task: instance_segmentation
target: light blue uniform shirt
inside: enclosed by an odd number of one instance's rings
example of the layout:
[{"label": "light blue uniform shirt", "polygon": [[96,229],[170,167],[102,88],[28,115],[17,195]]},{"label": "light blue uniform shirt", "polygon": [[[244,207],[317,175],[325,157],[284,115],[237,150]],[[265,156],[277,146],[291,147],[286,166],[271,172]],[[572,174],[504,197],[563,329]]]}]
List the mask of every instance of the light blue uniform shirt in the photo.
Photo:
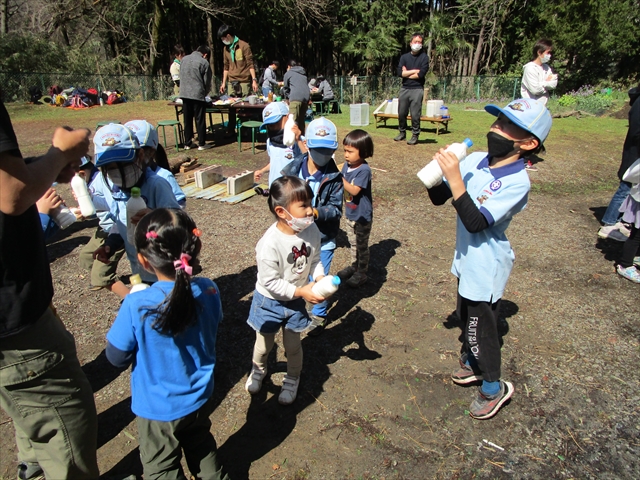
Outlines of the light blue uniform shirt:
[{"label": "light blue uniform shirt", "polygon": [[111,210],[113,206],[113,199],[111,189],[108,182],[99,170],[90,181],[88,188],[93,202],[96,209],[96,215],[99,220],[99,225],[105,232],[109,233],[114,223],[114,218],[111,214]]},{"label": "light blue uniform shirt", "polygon": [[296,160],[303,156],[303,155],[296,141],[292,147],[283,146],[284,148],[272,145],[269,139],[267,139],[267,153],[270,159],[269,182],[269,188],[273,182],[282,175],[283,168],[294,160]]},{"label": "light blue uniform shirt", "polygon": [[459,280],[458,292],[463,297],[473,301],[495,302],[502,298],[515,258],[513,251],[505,233],[513,216],[523,210],[527,205],[530,182],[522,160],[499,168],[489,168],[487,153],[474,152],[460,163],[461,174],[468,193],[489,223],[489,227],[478,233],[469,233],[464,226],[459,217],[457,218],[456,249],[451,271]]},{"label": "light blue uniform shirt", "polygon": [[160,167],[158,167],[155,172],[158,176],[165,179],[169,184],[180,207],[184,209],[186,206],[186,196],[177,182],[174,175],[170,171]]},{"label": "light blue uniform shirt", "polygon": [[[126,206],[131,194],[119,189],[117,192],[112,192],[113,202],[111,210],[111,215],[116,221],[115,225],[119,234],[123,238],[125,247],[126,253],[131,265],[132,274],[139,274],[145,283],[157,281],[157,277],[153,274],[141,267],[137,259],[137,252],[135,246],[129,243],[127,237],[127,229]],[[180,208],[169,183],[147,167],[145,173],[145,179],[140,187],[141,195],[148,208],[152,209],[161,208]]]},{"label": "light blue uniform shirt", "polygon": [[193,294],[199,306],[197,322],[176,336],[163,335],[151,327],[155,319],[151,317],[143,318],[146,308],[155,308],[168,298],[174,286],[173,281],[159,281],[147,289],[127,295],[107,336],[109,343],[123,352],[135,352],[131,375],[132,410],[136,415],[150,420],[171,421],[181,418],[199,409],[211,396],[214,386],[214,369],[216,361],[216,339],[218,326],[223,317],[219,292],[215,282],[205,278],[195,278],[190,282]]}]

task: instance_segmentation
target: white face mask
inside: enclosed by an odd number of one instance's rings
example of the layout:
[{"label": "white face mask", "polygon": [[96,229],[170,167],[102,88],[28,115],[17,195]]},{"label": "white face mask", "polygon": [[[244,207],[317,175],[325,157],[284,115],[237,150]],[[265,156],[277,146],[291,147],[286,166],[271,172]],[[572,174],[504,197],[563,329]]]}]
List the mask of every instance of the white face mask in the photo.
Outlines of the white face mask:
[{"label": "white face mask", "polygon": [[286,220],[288,226],[297,233],[300,233],[314,223],[314,218],[313,216],[298,218],[290,214],[287,210],[283,208],[285,211],[291,218]]},{"label": "white face mask", "polygon": [[119,169],[112,169],[108,171],[107,175],[110,181],[116,186],[120,188],[124,188],[129,189],[136,185],[142,175],[142,171],[137,165],[131,164],[133,165],[128,165],[123,168],[124,174],[124,178],[122,177]]},{"label": "white face mask", "polygon": [[551,54],[545,54],[539,59],[542,61],[540,62],[544,64],[549,62],[551,58]]},{"label": "white face mask", "polygon": [[423,48],[422,44],[417,44],[413,43],[415,44],[411,44],[411,50],[414,52],[419,52]]},{"label": "white face mask", "polygon": [[230,41],[225,38],[226,39],[222,39],[223,44],[226,45],[231,45],[232,41]]}]

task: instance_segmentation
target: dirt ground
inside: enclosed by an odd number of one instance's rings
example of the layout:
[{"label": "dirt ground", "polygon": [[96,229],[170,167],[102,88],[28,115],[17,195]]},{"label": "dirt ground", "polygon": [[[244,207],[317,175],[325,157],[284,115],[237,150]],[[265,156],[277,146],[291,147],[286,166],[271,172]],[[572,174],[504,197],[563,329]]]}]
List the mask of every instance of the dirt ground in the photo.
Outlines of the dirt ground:
[{"label": "dirt ground", "polygon": [[[246,323],[256,275],[254,246],[272,221],[263,198],[255,197],[234,206],[213,201],[189,199],[187,209],[203,231],[202,274],[214,279],[221,289],[225,316],[219,332],[212,431],[218,443],[220,456],[233,479],[314,479],[545,478],[640,479],[640,390],[638,368],[640,340],[640,287],[616,275],[613,262],[621,252],[621,243],[597,240],[598,221],[613,193],[611,189],[589,188],[617,170],[626,121],[623,126],[597,140],[588,136],[566,144],[561,128],[537,172],[530,173],[534,186],[527,209],[515,218],[507,234],[518,256],[502,303],[503,376],[516,386],[512,400],[490,421],[476,421],[467,416],[474,389],[453,385],[449,375],[457,365],[459,325],[454,317],[456,280],[449,272],[455,239],[455,212],[451,204],[434,208],[415,174],[444,142],[452,141],[427,131],[421,138],[430,140],[415,147],[391,142],[392,131],[375,132],[374,183],[374,224],[372,232],[370,281],[359,289],[341,288],[332,301],[329,326],[320,336],[303,338],[304,366],[298,400],[288,408],[276,402],[287,363],[281,348],[273,349],[268,376],[261,393],[252,397],[243,388],[250,367],[254,333]],[[79,358],[93,386],[99,414],[99,465],[105,477],[141,472],[135,420],[130,408],[129,372],[111,368],[104,356],[105,335],[118,310],[119,300],[107,291],[90,292],[88,275],[77,264],[79,250],[93,232],[96,222],[83,222],[63,231],[49,246],[57,309],[77,342]],[[0,416],[0,478],[14,478],[16,454],[12,422],[3,412]],[[236,143],[219,147],[238,162],[226,168],[228,174],[266,164],[266,154],[237,153]],[[20,123],[16,129],[27,150],[46,143],[51,127],[38,138],[26,137],[34,125]],[[349,263],[346,235],[341,234],[331,270],[335,272]],[[585,156],[602,158],[597,164],[585,165]],[[119,265],[123,276],[130,272],[125,260]],[[564,187],[582,184],[582,189]]]}]

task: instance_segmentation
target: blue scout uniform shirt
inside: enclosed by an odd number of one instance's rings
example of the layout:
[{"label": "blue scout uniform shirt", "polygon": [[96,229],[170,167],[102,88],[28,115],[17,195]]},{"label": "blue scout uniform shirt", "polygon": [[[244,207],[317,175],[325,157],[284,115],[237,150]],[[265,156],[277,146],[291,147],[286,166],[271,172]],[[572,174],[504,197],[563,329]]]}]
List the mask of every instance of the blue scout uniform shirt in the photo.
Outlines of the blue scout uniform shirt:
[{"label": "blue scout uniform shirt", "polygon": [[[111,215],[116,220],[115,227],[124,241],[126,253],[131,265],[132,274],[139,274],[145,283],[157,281],[157,277],[153,274],[141,267],[137,259],[137,252],[135,246],[129,243],[127,237],[127,229],[126,204],[130,197],[130,193],[119,190],[112,192],[113,202],[111,206]],[[180,208],[169,183],[147,167],[145,173],[145,179],[140,187],[141,195],[148,208],[152,209],[161,208]],[[112,229],[111,233],[115,233]]]},{"label": "blue scout uniform shirt", "polygon": [[114,223],[114,218],[111,214],[111,209],[113,205],[113,201],[112,192],[110,187],[102,173],[97,168],[89,182],[88,189],[96,210],[96,214],[99,220],[99,225],[107,234],[111,229]]},{"label": "blue scout uniform shirt", "polygon": [[283,174],[281,172],[284,167],[294,160],[298,159],[303,155],[296,141],[292,147],[283,146],[283,147],[272,145],[270,139],[267,139],[267,152],[270,160],[269,181],[269,188],[273,182]]},{"label": "blue scout uniform shirt", "polygon": [[345,202],[345,214],[347,219],[360,223],[370,223],[372,220],[373,209],[372,205],[371,182],[372,172],[366,160],[360,166],[355,169],[349,168],[347,162],[344,163],[342,174],[345,179],[352,185],[360,187],[361,191],[358,195],[354,196],[348,193],[346,189],[344,190]]},{"label": "blue scout uniform shirt", "polygon": [[[308,183],[313,192],[312,207],[317,209],[318,203],[318,195],[321,184],[325,174],[320,170],[317,170],[314,174],[310,174],[306,160],[305,162],[302,162],[301,168],[299,173],[299,177]],[[334,238],[322,241],[321,246],[321,251],[334,250],[337,248],[336,239]]]},{"label": "blue scout uniform shirt", "polygon": [[154,173],[167,181],[171,187],[174,195],[180,207],[184,209],[186,206],[186,196],[185,194],[177,182],[174,175],[170,171],[160,167],[158,167]]},{"label": "blue scout uniform shirt", "polygon": [[456,249],[451,271],[459,280],[458,292],[463,297],[473,301],[495,302],[502,298],[515,258],[513,251],[505,233],[513,216],[523,210],[527,205],[530,182],[522,160],[499,168],[489,168],[488,155],[483,152],[474,152],[460,163],[461,174],[468,193],[488,222],[489,227],[478,233],[469,233],[458,216],[456,234]]},{"label": "blue scout uniform shirt", "polygon": [[214,282],[205,278],[195,278],[190,282],[194,297],[199,305],[197,322],[176,336],[163,335],[151,327],[155,318],[142,318],[146,308],[154,308],[168,298],[174,286],[173,281],[159,281],[147,289],[127,295],[107,336],[108,342],[116,348],[125,352],[135,352],[131,373],[132,411],[139,417],[159,421],[172,421],[183,417],[199,409],[211,397],[214,386],[214,369],[216,361],[216,339],[218,326],[222,318],[222,310],[218,288]]}]

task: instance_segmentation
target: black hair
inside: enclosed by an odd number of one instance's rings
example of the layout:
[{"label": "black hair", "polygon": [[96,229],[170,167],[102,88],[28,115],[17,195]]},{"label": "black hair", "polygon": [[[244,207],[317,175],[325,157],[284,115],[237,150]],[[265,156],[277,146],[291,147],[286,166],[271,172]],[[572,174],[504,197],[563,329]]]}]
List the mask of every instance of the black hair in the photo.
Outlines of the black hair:
[{"label": "black hair", "polygon": [[168,159],[167,153],[162,144],[158,144],[155,155],[154,160],[156,164],[160,167],[165,169],[171,172],[171,168]]},{"label": "black hair", "polygon": [[168,277],[175,277],[175,285],[169,297],[160,305],[146,309],[143,318],[154,317],[153,328],[164,335],[174,336],[182,332],[197,321],[198,305],[193,295],[189,276],[184,269],[176,269],[174,262],[179,261],[184,253],[192,258],[188,261],[195,275],[201,270],[197,258],[201,250],[200,233],[193,219],[184,210],[159,208],[144,216],[137,225],[135,232],[135,244],[137,251],[145,257],[154,269]]},{"label": "black hair", "polygon": [[325,80],[325,76],[322,74],[318,74],[316,77],[318,84],[324,81]]},{"label": "black hair", "polygon": [[411,37],[411,41],[413,41],[416,37],[420,37],[423,42],[424,40],[424,34],[420,33],[413,33]]},{"label": "black hair", "polygon": [[277,60],[273,60],[270,64],[271,65],[275,65],[278,69],[280,66],[280,62]]},{"label": "black hair", "polygon": [[206,45],[200,45],[197,49],[197,51],[204,55],[206,54],[206,55],[210,56],[210,48]]},{"label": "black hair", "polygon": [[179,56],[183,56],[185,55],[185,51],[183,47],[179,44],[176,44],[173,48],[173,54],[176,59]]},{"label": "black hair", "polygon": [[229,35],[235,36],[235,31],[233,27],[225,24],[224,24],[219,27],[217,34],[219,39],[226,36]]},{"label": "black hair", "polygon": [[533,51],[533,56],[532,60],[534,60],[538,58],[539,54],[547,50],[552,49],[553,45],[553,43],[550,39],[542,38],[537,41],[533,48],[532,53]]},{"label": "black hair", "polygon": [[310,202],[313,198],[313,192],[310,186],[303,180],[296,176],[283,176],[276,179],[271,185],[269,191],[268,203],[270,211],[278,218],[274,208],[280,206],[286,209],[291,203],[297,201]]},{"label": "black hair", "polygon": [[290,59],[287,64],[289,67],[293,67],[301,65],[294,59]]},{"label": "black hair", "polygon": [[359,152],[360,159],[364,160],[373,156],[374,152],[374,146],[372,138],[367,132],[361,129],[355,129],[346,135],[343,141],[343,146],[350,146],[356,148]]}]

